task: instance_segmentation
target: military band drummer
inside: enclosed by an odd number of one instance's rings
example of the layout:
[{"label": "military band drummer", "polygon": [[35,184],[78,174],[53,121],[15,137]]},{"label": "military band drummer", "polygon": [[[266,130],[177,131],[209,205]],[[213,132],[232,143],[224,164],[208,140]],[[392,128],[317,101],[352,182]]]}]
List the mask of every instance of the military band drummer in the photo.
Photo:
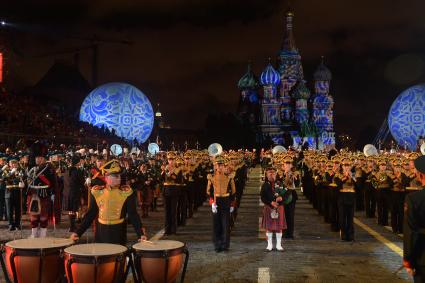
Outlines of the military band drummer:
[{"label": "military band drummer", "polygon": [[126,185],[121,185],[121,178],[120,174],[122,170],[117,160],[111,160],[104,165],[101,169],[105,174],[106,186],[96,186],[92,187],[90,197],[90,207],[83,219],[81,225],[77,228],[76,233],[71,234],[71,240],[78,240],[82,235],[90,226],[98,214],[99,216],[96,221],[95,242],[104,243],[109,243],[126,245],[127,241],[127,222],[125,218],[127,215],[129,221],[134,227],[136,233],[140,240],[147,240],[145,232],[136,209],[136,195],[130,186]]}]

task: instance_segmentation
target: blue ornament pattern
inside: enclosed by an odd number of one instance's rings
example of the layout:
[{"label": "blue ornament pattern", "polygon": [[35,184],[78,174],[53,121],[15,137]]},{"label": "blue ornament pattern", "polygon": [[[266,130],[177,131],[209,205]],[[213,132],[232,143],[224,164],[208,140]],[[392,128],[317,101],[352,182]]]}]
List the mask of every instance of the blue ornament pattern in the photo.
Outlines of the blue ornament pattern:
[{"label": "blue ornament pattern", "polygon": [[146,141],[152,132],[154,121],[154,115],[152,106],[148,98],[138,89],[130,84],[114,82],[102,85],[91,92],[85,99],[80,109],[80,120],[87,122],[95,126],[100,127],[104,126],[110,130],[114,129],[117,135],[130,141],[135,139],[142,143]]},{"label": "blue ornament pattern", "polygon": [[417,85],[410,88],[401,93],[392,104],[388,117],[388,125],[392,135],[399,145],[403,147],[405,146],[411,150],[416,150],[417,143],[420,136],[425,136],[425,84]]}]

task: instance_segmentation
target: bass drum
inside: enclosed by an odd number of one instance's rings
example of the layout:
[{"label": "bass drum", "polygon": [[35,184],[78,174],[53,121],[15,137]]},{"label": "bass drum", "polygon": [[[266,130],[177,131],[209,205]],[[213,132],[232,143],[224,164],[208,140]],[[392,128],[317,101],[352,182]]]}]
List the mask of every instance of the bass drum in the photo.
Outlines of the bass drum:
[{"label": "bass drum", "polygon": [[58,238],[35,238],[31,239],[23,239],[7,242],[3,248],[4,258],[1,255],[2,266],[10,282],[27,283],[54,283],[61,282],[64,278],[64,273],[62,253],[63,249],[73,244],[73,240]]},{"label": "bass drum", "polygon": [[64,250],[65,266],[66,275],[69,283],[120,283],[125,282],[125,275],[127,248],[121,245],[101,243],[93,243],[91,244],[85,244],[75,245]]},{"label": "bass drum", "polygon": [[166,240],[161,240],[157,241],[146,241],[133,245],[134,261],[136,271],[139,282],[154,283],[164,283],[175,282],[183,263],[183,254],[186,255],[181,278],[181,282],[183,283],[187,266],[189,253],[184,243],[176,241]]}]

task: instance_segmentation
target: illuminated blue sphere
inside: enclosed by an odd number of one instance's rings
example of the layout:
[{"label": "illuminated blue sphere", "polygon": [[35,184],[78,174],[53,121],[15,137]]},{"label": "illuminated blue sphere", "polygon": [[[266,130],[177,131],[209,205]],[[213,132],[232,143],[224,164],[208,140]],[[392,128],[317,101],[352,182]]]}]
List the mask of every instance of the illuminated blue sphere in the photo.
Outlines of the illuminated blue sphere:
[{"label": "illuminated blue sphere", "polygon": [[420,136],[425,136],[425,84],[417,85],[410,88],[401,93],[392,104],[388,117],[388,125],[392,135],[399,145],[403,147],[405,146],[411,150],[416,150],[417,143]]},{"label": "illuminated blue sphere", "polygon": [[87,122],[95,126],[100,127],[104,126],[110,130],[115,129],[116,134],[121,137],[131,141],[135,139],[139,142],[145,142],[152,132],[154,121],[154,115],[152,105],[146,96],[138,89],[130,84],[113,82],[102,85],[93,90],[84,100],[80,109],[80,120]]}]

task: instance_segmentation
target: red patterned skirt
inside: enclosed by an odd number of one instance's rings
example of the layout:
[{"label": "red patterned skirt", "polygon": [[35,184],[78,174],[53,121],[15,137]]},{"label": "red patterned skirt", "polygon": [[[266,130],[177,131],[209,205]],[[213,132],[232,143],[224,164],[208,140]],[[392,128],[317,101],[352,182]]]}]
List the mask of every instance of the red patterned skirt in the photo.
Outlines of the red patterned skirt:
[{"label": "red patterned skirt", "polygon": [[262,225],[262,229],[263,228],[270,232],[275,232],[280,233],[285,230],[287,229],[287,227],[283,205],[280,205],[277,209],[279,215],[277,219],[272,219],[271,216],[272,208],[271,208],[267,205],[265,205],[263,209]]}]

